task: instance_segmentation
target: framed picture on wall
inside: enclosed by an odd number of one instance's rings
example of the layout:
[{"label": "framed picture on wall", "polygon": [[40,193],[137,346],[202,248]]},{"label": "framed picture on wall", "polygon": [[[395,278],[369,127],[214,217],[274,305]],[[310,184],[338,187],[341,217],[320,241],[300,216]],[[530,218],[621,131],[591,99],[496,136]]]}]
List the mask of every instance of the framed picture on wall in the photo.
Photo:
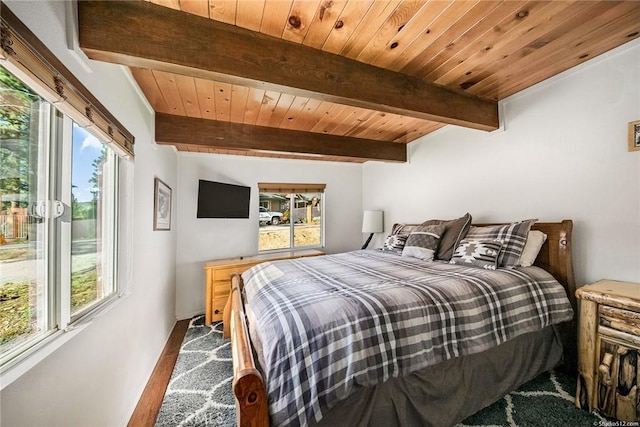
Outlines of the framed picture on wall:
[{"label": "framed picture on wall", "polygon": [[170,230],[171,226],[171,201],[172,191],[170,187],[162,181],[156,177],[154,180],[154,221],[153,230]]},{"label": "framed picture on wall", "polygon": [[628,150],[631,151],[636,151],[636,150],[640,151],[640,120],[637,121],[629,122],[628,133]]}]

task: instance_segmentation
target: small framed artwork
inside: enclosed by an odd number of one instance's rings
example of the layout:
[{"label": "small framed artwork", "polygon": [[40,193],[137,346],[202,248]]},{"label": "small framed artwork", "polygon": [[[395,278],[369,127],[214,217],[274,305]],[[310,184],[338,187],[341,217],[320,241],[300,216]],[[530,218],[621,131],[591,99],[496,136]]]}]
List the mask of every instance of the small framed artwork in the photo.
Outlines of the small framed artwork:
[{"label": "small framed artwork", "polygon": [[170,187],[158,178],[155,178],[154,183],[154,221],[153,230],[171,230],[171,203],[172,191]]},{"label": "small framed artwork", "polygon": [[628,151],[640,151],[640,120],[637,121],[629,122],[628,133]]}]

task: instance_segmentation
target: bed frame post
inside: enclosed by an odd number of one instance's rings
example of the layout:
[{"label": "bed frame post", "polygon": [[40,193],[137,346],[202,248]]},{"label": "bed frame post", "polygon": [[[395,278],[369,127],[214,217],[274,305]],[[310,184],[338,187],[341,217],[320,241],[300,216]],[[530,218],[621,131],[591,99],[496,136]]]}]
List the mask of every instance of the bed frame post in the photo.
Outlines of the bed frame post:
[{"label": "bed frame post", "polygon": [[242,297],[242,278],[237,274],[233,274],[230,301],[230,313],[229,317],[233,366],[233,390],[236,402],[237,426],[246,427],[265,427],[269,425],[268,408],[265,385],[262,376],[256,367],[251,346]]}]

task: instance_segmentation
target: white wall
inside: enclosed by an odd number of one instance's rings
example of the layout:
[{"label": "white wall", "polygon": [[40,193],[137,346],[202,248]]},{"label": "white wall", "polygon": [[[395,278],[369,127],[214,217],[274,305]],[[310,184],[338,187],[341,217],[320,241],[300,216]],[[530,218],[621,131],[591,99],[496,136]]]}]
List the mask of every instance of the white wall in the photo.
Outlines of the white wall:
[{"label": "white wall", "polygon": [[136,165],[129,163],[124,167],[127,178],[122,198],[127,213],[119,231],[124,235],[122,251],[121,284],[128,292],[117,304],[84,327],[68,333],[69,340],[30,370],[2,389],[0,399],[0,426],[107,426],[126,425],[175,322],[175,251],[176,229],[175,216],[171,232],[154,232],[152,225],[154,175],[176,190],[176,153],[171,149],[153,144],[153,114],[135,93],[134,86],[120,66],[89,61],[92,72],[87,72],[65,46],[65,2],[46,2],[8,2],[9,7],[58,57],[136,138]]},{"label": "white wall", "polygon": [[640,119],[640,41],[635,41],[515,95],[502,102],[506,129],[489,133],[449,126],[410,144],[410,162],[406,164],[365,163],[363,173],[365,209],[368,203],[384,207],[388,219],[385,223],[388,231],[393,222],[419,222],[431,218],[455,218],[469,211],[477,222],[520,220],[534,217],[546,222],[568,218],[574,220],[573,247],[577,286],[603,278],[640,282],[640,151],[627,152],[627,123]]},{"label": "white wall", "polygon": [[[362,168],[361,164],[323,162],[317,161],[274,159],[236,156],[187,153],[180,153],[178,157],[177,226],[179,232],[177,240],[177,283],[176,292],[177,318],[182,319],[204,312],[204,262],[211,259],[254,255],[258,253],[258,182],[325,183],[325,252],[332,253],[356,249],[362,245],[363,237],[361,232],[362,210]],[[198,183],[199,179],[252,187],[250,219],[196,219]]]}]

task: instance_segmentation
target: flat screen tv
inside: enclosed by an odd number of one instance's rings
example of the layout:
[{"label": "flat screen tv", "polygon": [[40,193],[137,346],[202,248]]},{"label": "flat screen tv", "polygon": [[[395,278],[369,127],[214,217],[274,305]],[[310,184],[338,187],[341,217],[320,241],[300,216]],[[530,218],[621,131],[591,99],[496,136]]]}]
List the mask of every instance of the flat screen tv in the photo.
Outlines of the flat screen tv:
[{"label": "flat screen tv", "polygon": [[199,180],[197,211],[197,218],[249,218],[250,195],[251,191],[250,187],[223,183],[203,180]]}]

